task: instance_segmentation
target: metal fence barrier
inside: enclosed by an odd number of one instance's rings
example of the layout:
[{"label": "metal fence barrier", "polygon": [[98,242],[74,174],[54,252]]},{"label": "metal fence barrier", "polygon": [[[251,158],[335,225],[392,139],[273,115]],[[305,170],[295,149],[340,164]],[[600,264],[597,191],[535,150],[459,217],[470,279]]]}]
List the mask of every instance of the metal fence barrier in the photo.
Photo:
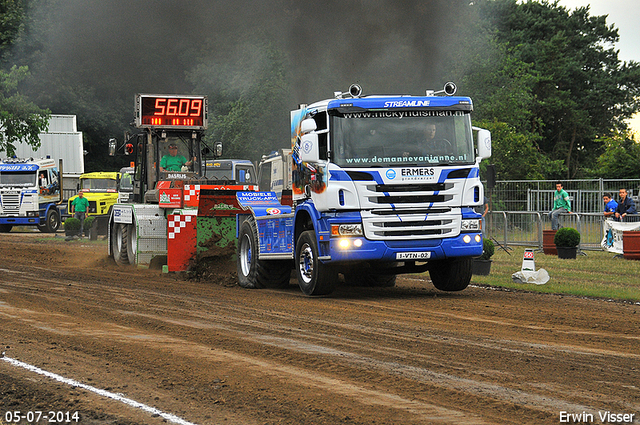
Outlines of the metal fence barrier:
[{"label": "metal fence barrier", "polygon": [[[516,246],[536,247],[542,250],[543,244],[543,229],[550,229],[551,225],[547,212],[515,211],[490,211],[487,216],[485,234],[488,238],[493,238],[505,247]],[[601,250],[601,242],[604,236],[603,231],[604,217],[602,213],[574,213],[570,214],[559,214],[559,224],[563,227],[574,227],[581,235],[579,250],[584,251],[593,250]],[[628,221],[640,221],[640,215],[627,217]]]}]

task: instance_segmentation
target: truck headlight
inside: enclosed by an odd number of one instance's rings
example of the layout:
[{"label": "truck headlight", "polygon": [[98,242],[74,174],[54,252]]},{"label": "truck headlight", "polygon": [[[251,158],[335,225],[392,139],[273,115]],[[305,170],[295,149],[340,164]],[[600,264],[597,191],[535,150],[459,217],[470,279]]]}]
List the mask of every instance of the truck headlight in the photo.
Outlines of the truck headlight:
[{"label": "truck headlight", "polygon": [[331,225],[331,236],[362,236],[363,232],[362,225],[359,223],[355,224],[337,224]]},{"label": "truck headlight", "polygon": [[482,229],[482,223],[481,219],[466,219],[461,221],[461,232],[480,232]]}]

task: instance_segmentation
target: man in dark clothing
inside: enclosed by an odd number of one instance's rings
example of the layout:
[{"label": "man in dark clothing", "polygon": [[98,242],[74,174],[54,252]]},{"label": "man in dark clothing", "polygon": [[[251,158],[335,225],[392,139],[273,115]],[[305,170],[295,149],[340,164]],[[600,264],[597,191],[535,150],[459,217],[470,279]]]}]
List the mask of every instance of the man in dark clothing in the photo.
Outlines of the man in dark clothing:
[{"label": "man in dark clothing", "polygon": [[627,216],[637,214],[637,211],[635,207],[635,204],[632,198],[628,196],[626,189],[623,188],[619,190],[620,200],[616,209],[615,214],[615,219],[618,221],[624,221]]}]

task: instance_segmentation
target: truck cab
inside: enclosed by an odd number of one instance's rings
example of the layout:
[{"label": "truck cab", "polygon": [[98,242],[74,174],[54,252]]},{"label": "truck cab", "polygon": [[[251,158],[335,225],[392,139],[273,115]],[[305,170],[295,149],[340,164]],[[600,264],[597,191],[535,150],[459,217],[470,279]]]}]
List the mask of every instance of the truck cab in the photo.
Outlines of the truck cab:
[{"label": "truck cab", "polygon": [[122,167],[120,170],[120,179],[118,187],[118,203],[124,203],[129,202],[133,200],[134,182],[134,177],[135,169],[132,165],[131,167]]},{"label": "truck cab", "polygon": [[254,164],[250,160],[234,159],[216,159],[214,160],[204,160],[202,166],[204,176],[206,180],[225,182],[232,182],[235,184],[257,184],[257,177]]},{"label": "truck cab", "polygon": [[53,159],[47,158],[35,159],[31,158],[25,159],[12,158],[0,160],[0,232],[10,232],[13,226],[37,226],[42,232],[56,232],[60,225],[60,212],[57,205],[62,201],[59,169]]},{"label": "truck cab", "polygon": [[[275,169],[262,169],[270,165],[280,168],[277,156],[263,159],[261,170],[261,186],[272,192],[242,196],[241,206],[251,213],[239,227],[238,279],[241,286],[254,287],[286,284],[288,261],[293,260],[300,288],[306,295],[323,295],[332,292],[340,274],[347,280],[362,282],[371,286],[393,286],[397,274],[429,271],[434,287],[446,291],[459,291],[467,287],[471,279],[473,258],[482,254],[481,216],[473,210],[483,203],[484,190],[479,177],[479,162],[492,154],[490,132],[471,125],[472,100],[467,97],[455,96],[455,85],[448,82],[442,92],[427,91],[426,96],[394,95],[361,95],[361,89],[354,85],[346,93],[336,92],[335,98],[304,105],[291,112],[291,144],[290,167],[292,208],[284,208],[283,196],[276,197],[277,191],[286,187]],[[261,269],[269,269],[272,276],[282,276],[282,282],[264,281]],[[478,140],[474,145],[474,130]]]},{"label": "truck cab", "polygon": [[[83,192],[84,196],[89,202],[89,209],[86,216],[94,216],[100,220],[106,220],[111,213],[111,209],[118,199],[118,188],[121,175],[119,172],[91,172],[82,174],[79,179],[78,190]],[[71,204],[78,197],[76,195],[68,199],[68,211],[71,212]]]}]

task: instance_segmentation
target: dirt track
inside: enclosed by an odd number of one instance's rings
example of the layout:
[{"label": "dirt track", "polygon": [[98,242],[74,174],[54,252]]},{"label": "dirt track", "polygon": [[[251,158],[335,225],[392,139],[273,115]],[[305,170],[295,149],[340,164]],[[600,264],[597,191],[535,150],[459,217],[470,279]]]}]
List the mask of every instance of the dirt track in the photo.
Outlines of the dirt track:
[{"label": "dirt track", "polygon": [[207,281],[192,281],[150,270],[117,267],[106,255],[106,244],[65,242],[62,237],[42,241],[43,235],[0,234],[0,343],[7,356],[0,363],[0,424],[8,411],[77,411],[86,424],[155,424],[168,423],[160,416],[26,370],[7,361],[9,357],[100,389],[104,389],[197,424],[561,424],[562,414],[593,413],[593,423],[602,423],[597,413],[633,414],[634,423],[640,423],[640,305],[473,287],[452,295],[435,290],[427,280],[418,276],[402,277],[395,288],[376,289],[352,287],[341,288],[328,298],[306,298],[294,284],[288,290],[245,290],[234,285],[222,269]]}]

